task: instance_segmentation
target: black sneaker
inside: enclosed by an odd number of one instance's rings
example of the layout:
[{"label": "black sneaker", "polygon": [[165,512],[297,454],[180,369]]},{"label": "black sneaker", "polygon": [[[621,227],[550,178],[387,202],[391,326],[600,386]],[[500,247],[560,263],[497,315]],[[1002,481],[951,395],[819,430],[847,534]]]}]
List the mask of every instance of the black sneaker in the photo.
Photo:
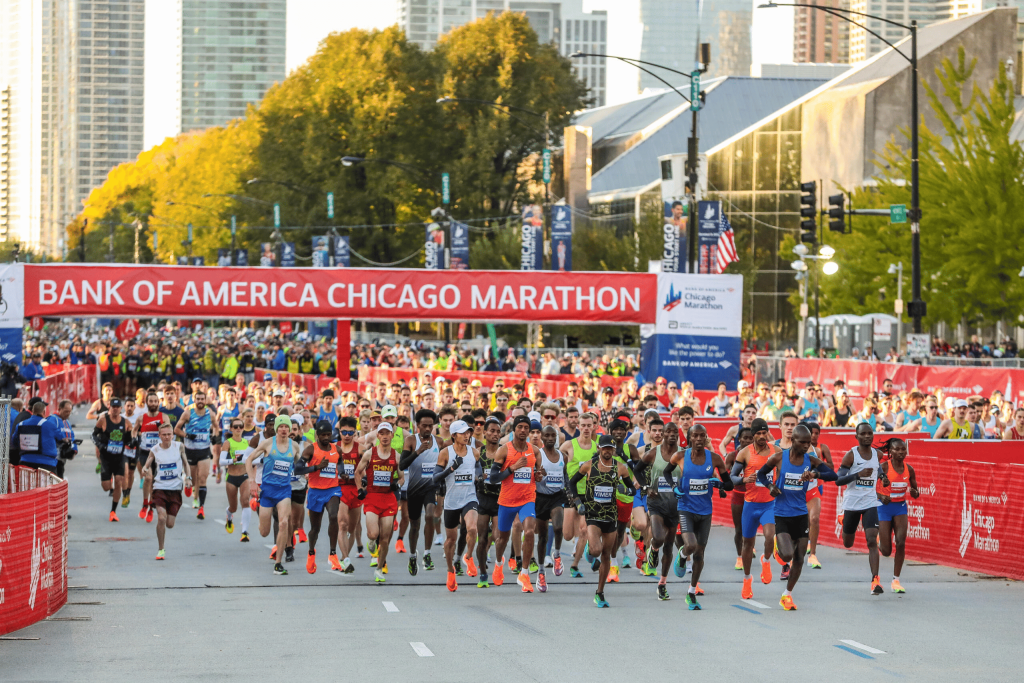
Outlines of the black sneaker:
[{"label": "black sneaker", "polygon": [[433,570],[434,568],[430,554],[426,553],[423,558],[423,564],[425,570]]},{"label": "black sneaker", "polygon": [[461,560],[457,560],[453,562],[456,576],[463,576],[464,574],[462,565]]},{"label": "black sneaker", "polygon": [[649,566],[654,569],[657,569],[659,562],[659,549],[651,549],[648,553],[647,561]]},{"label": "black sneaker", "polygon": [[594,558],[591,563],[592,572],[596,573],[600,570],[601,561],[599,558]]},{"label": "black sneaker", "polygon": [[784,564],[780,576],[781,580],[788,580],[790,573],[790,565],[788,564]]},{"label": "black sneaker", "polygon": [[285,560],[287,562],[294,562],[294,548],[287,546],[285,554],[286,555]]},{"label": "black sneaker", "polygon": [[671,599],[667,590],[667,585],[663,584],[659,584],[657,588],[658,599],[664,601]]},{"label": "black sneaker", "polygon": [[412,556],[409,560],[408,567],[409,572],[411,576],[416,576],[418,572],[418,564],[416,556]]},{"label": "black sneaker", "polygon": [[274,567],[274,574],[279,575],[287,575],[288,571],[285,569],[281,563],[276,563]]}]

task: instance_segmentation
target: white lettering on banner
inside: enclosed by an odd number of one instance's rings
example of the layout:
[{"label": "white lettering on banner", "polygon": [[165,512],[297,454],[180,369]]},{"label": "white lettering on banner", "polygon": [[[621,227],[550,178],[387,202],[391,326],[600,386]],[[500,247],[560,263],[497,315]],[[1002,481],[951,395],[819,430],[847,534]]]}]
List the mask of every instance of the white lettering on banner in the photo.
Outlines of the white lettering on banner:
[{"label": "white lettering on banner", "polygon": [[257,299],[262,307],[267,307],[266,297],[268,290],[267,284],[260,282],[252,282],[250,285],[250,299],[255,307]]},{"label": "white lettering on banner", "polygon": [[925,510],[923,506],[915,504],[907,500],[908,512],[908,520],[916,520],[917,524],[908,524],[907,537],[911,539],[926,540],[930,540],[930,529],[922,523],[925,516]]},{"label": "white lettering on banner", "polygon": [[[137,303],[143,305],[147,305],[152,302],[156,295],[152,283],[145,281],[138,281],[133,288],[133,300]],[[145,286],[148,290],[148,297],[143,300],[140,296],[140,289]]]},{"label": "white lettering on banner", "polygon": [[558,310],[558,306],[554,296],[554,292],[550,286],[545,286],[542,293],[540,304],[537,310],[542,310],[546,305],[550,305],[553,310]]},{"label": "white lettering on banner", "polygon": [[517,302],[511,287],[507,285],[503,289],[501,297],[498,306],[499,310],[507,305],[513,309],[517,309]]},{"label": "white lettering on banner", "polygon": [[678,244],[678,229],[671,223],[663,223],[663,272],[675,272],[679,271],[677,250]]},{"label": "white lettering on banner", "polygon": [[245,306],[252,305],[244,299],[245,282],[231,282],[231,306]]},{"label": "white lettering on banner", "polygon": [[328,303],[333,307],[339,308],[344,305],[343,303],[335,300],[334,295],[335,290],[338,288],[344,289],[345,285],[342,283],[334,283],[329,287],[327,297]]},{"label": "white lettering on banner", "polygon": [[742,275],[696,275],[663,273],[658,277],[658,308],[656,334],[725,337],[740,337],[743,302]]},{"label": "white lettering on banner", "polygon": [[313,287],[311,283],[304,283],[303,291],[300,297],[299,306],[301,307],[310,302],[314,307],[318,307],[319,303]]},{"label": "white lettering on banner", "polygon": [[290,307],[295,307],[297,304],[293,301],[289,301],[285,299],[285,289],[293,289],[297,286],[295,283],[287,282],[282,284],[278,290],[278,298],[283,306]]},{"label": "white lettering on banner", "polygon": [[479,287],[476,285],[471,285],[471,306],[475,309],[494,309],[496,300],[496,287],[492,285],[488,287],[486,296],[481,296]]},{"label": "white lettering on banner", "polygon": [[111,281],[107,280],[105,283],[106,290],[105,291],[105,300],[104,305],[108,306],[111,305],[113,299],[116,299],[117,303],[124,306],[124,302],[117,290],[124,284],[124,281],[119,281],[111,287]]},{"label": "white lettering on banner", "polygon": [[165,296],[169,296],[171,294],[170,285],[174,285],[173,281],[157,281],[157,297],[159,306],[163,306]]},{"label": "white lettering on banner", "polygon": [[358,293],[353,285],[349,285],[348,306],[350,308],[355,308],[355,299],[361,299],[361,307],[365,308],[367,305],[367,285],[363,283]]},{"label": "white lettering on banner", "polygon": [[103,303],[102,299],[103,289],[101,282],[97,282],[95,289],[93,289],[90,282],[83,280],[82,282],[81,299],[83,304],[88,303],[91,298],[94,303],[99,305]]},{"label": "white lettering on banner", "polygon": [[[459,306],[461,299],[461,292],[455,285],[447,284],[442,287],[439,293],[439,295],[441,306],[447,309],[453,309]],[[449,304],[446,298],[446,292],[452,292],[454,295],[454,300]]]},{"label": "white lettering on banner", "polygon": [[[614,311],[618,304],[618,295],[614,288],[608,287],[603,287],[598,291],[597,298],[597,303],[599,308],[604,311]],[[610,305],[605,306],[605,294],[607,294],[610,293],[612,298]]]},{"label": "white lettering on banner", "polygon": [[589,302],[589,310],[593,310],[594,306],[594,300],[595,296],[594,291],[595,287],[589,287],[589,295],[582,295],[582,287],[576,287],[576,309],[583,310],[583,301],[586,300]]},{"label": "white lettering on banner", "polygon": [[50,305],[57,303],[56,282],[52,280],[40,280],[39,285],[39,300],[41,304]]},{"label": "white lettering on banner", "polygon": [[187,303],[192,302],[198,306],[202,305],[200,301],[198,292],[195,283],[191,281],[187,281],[185,288],[184,293],[180,302],[180,306],[185,306]]},{"label": "white lettering on banner", "polygon": [[[435,285],[429,284],[421,287],[419,293],[419,305],[424,308],[437,308],[437,295],[432,293],[436,289]],[[432,292],[430,294],[426,294],[428,289]],[[415,299],[412,302],[415,307],[416,304]]]},{"label": "white lettering on banner", "polygon": [[378,298],[379,306],[386,309],[395,308],[396,304],[387,302],[384,297],[385,293],[385,290],[391,290],[397,287],[393,284],[385,284],[380,287]]},{"label": "white lettering on banner", "polygon": [[[403,287],[401,295],[397,306],[400,308],[407,305],[413,308],[417,306],[416,296],[411,285],[406,283]],[[391,285],[381,285],[378,294],[378,300],[382,302],[383,290]]]},{"label": "white lettering on banner", "polygon": [[74,304],[79,305],[80,301],[76,290],[72,281],[66,281],[59,300],[57,304],[61,305],[65,304],[68,300],[72,301]]},{"label": "white lettering on banner", "polygon": [[568,310],[569,306],[568,301],[568,293],[576,288],[569,286],[557,286],[554,288],[562,294],[562,310]]},{"label": "white lettering on banner", "polygon": [[224,305],[227,305],[229,299],[228,292],[228,282],[222,283],[215,294],[209,282],[203,282],[203,303],[204,307]]},{"label": "white lettering on banner", "polygon": [[521,309],[534,308],[535,306],[534,300],[537,293],[535,287],[527,285],[520,287],[520,295],[519,306]]}]

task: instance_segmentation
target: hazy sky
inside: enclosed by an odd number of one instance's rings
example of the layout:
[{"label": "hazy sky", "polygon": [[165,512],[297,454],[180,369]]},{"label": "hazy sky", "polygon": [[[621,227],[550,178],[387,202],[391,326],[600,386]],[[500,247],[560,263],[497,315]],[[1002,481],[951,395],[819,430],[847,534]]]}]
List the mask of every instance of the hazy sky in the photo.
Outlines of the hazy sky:
[{"label": "hazy sky", "polygon": [[[397,0],[288,0],[286,61],[289,72],[300,65],[315,52],[320,41],[332,32],[354,28],[376,28],[388,26],[396,21]],[[176,134],[177,127],[173,85],[176,71],[176,41],[174,32],[166,29],[175,25],[174,1],[168,0],[146,0],[145,111],[144,145],[148,148],[162,142],[165,137]],[[754,22],[752,34],[753,63],[783,63],[792,61],[793,8],[779,8],[770,10],[754,10]],[[609,2],[630,2],[630,0],[585,0],[585,9],[607,7]],[[611,69],[610,78],[621,75]],[[626,80],[635,83],[635,76]],[[752,0],[755,6],[761,0]]]}]

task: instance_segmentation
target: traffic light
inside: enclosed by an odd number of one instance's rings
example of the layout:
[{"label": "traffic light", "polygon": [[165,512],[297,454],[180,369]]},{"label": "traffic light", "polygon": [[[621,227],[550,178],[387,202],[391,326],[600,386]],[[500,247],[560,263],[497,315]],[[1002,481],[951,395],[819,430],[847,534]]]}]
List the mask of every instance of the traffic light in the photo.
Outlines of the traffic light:
[{"label": "traffic light", "polygon": [[817,184],[814,180],[806,183],[802,183],[800,187],[802,194],[800,199],[801,207],[800,214],[802,218],[800,225],[801,231],[801,242],[806,243],[817,243]]},{"label": "traffic light", "polygon": [[829,197],[829,207],[828,214],[830,219],[829,224],[830,231],[840,233],[845,233],[845,217],[846,213],[845,206],[845,195],[840,193]]}]

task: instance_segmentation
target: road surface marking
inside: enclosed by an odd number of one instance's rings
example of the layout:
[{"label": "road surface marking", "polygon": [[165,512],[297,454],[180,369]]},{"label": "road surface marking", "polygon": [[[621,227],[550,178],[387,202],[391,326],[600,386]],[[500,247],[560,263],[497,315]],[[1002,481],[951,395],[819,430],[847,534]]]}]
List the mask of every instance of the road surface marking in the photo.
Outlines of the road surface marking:
[{"label": "road surface marking", "polygon": [[391,613],[394,612],[400,612],[396,605],[392,602],[388,601],[383,601],[383,604],[387,612]]},{"label": "road surface marking", "polygon": [[834,647],[848,652],[862,658],[869,659],[873,659],[875,658],[848,646],[844,645],[835,645]]},{"label": "road surface marking", "polygon": [[431,651],[424,643],[420,642],[410,642],[410,644],[418,656],[423,657],[433,657],[434,655]]},{"label": "road surface marking", "polygon": [[753,600],[751,599],[744,599],[743,602],[757,608],[766,610],[771,609],[769,606]]},{"label": "road surface marking", "polygon": [[751,613],[760,615],[761,612],[738,604],[734,604],[733,607],[746,611]]},{"label": "road surface marking", "polygon": [[872,654],[885,654],[885,652],[874,648],[853,640],[845,639],[840,639],[840,643],[841,642],[869,653]]}]

